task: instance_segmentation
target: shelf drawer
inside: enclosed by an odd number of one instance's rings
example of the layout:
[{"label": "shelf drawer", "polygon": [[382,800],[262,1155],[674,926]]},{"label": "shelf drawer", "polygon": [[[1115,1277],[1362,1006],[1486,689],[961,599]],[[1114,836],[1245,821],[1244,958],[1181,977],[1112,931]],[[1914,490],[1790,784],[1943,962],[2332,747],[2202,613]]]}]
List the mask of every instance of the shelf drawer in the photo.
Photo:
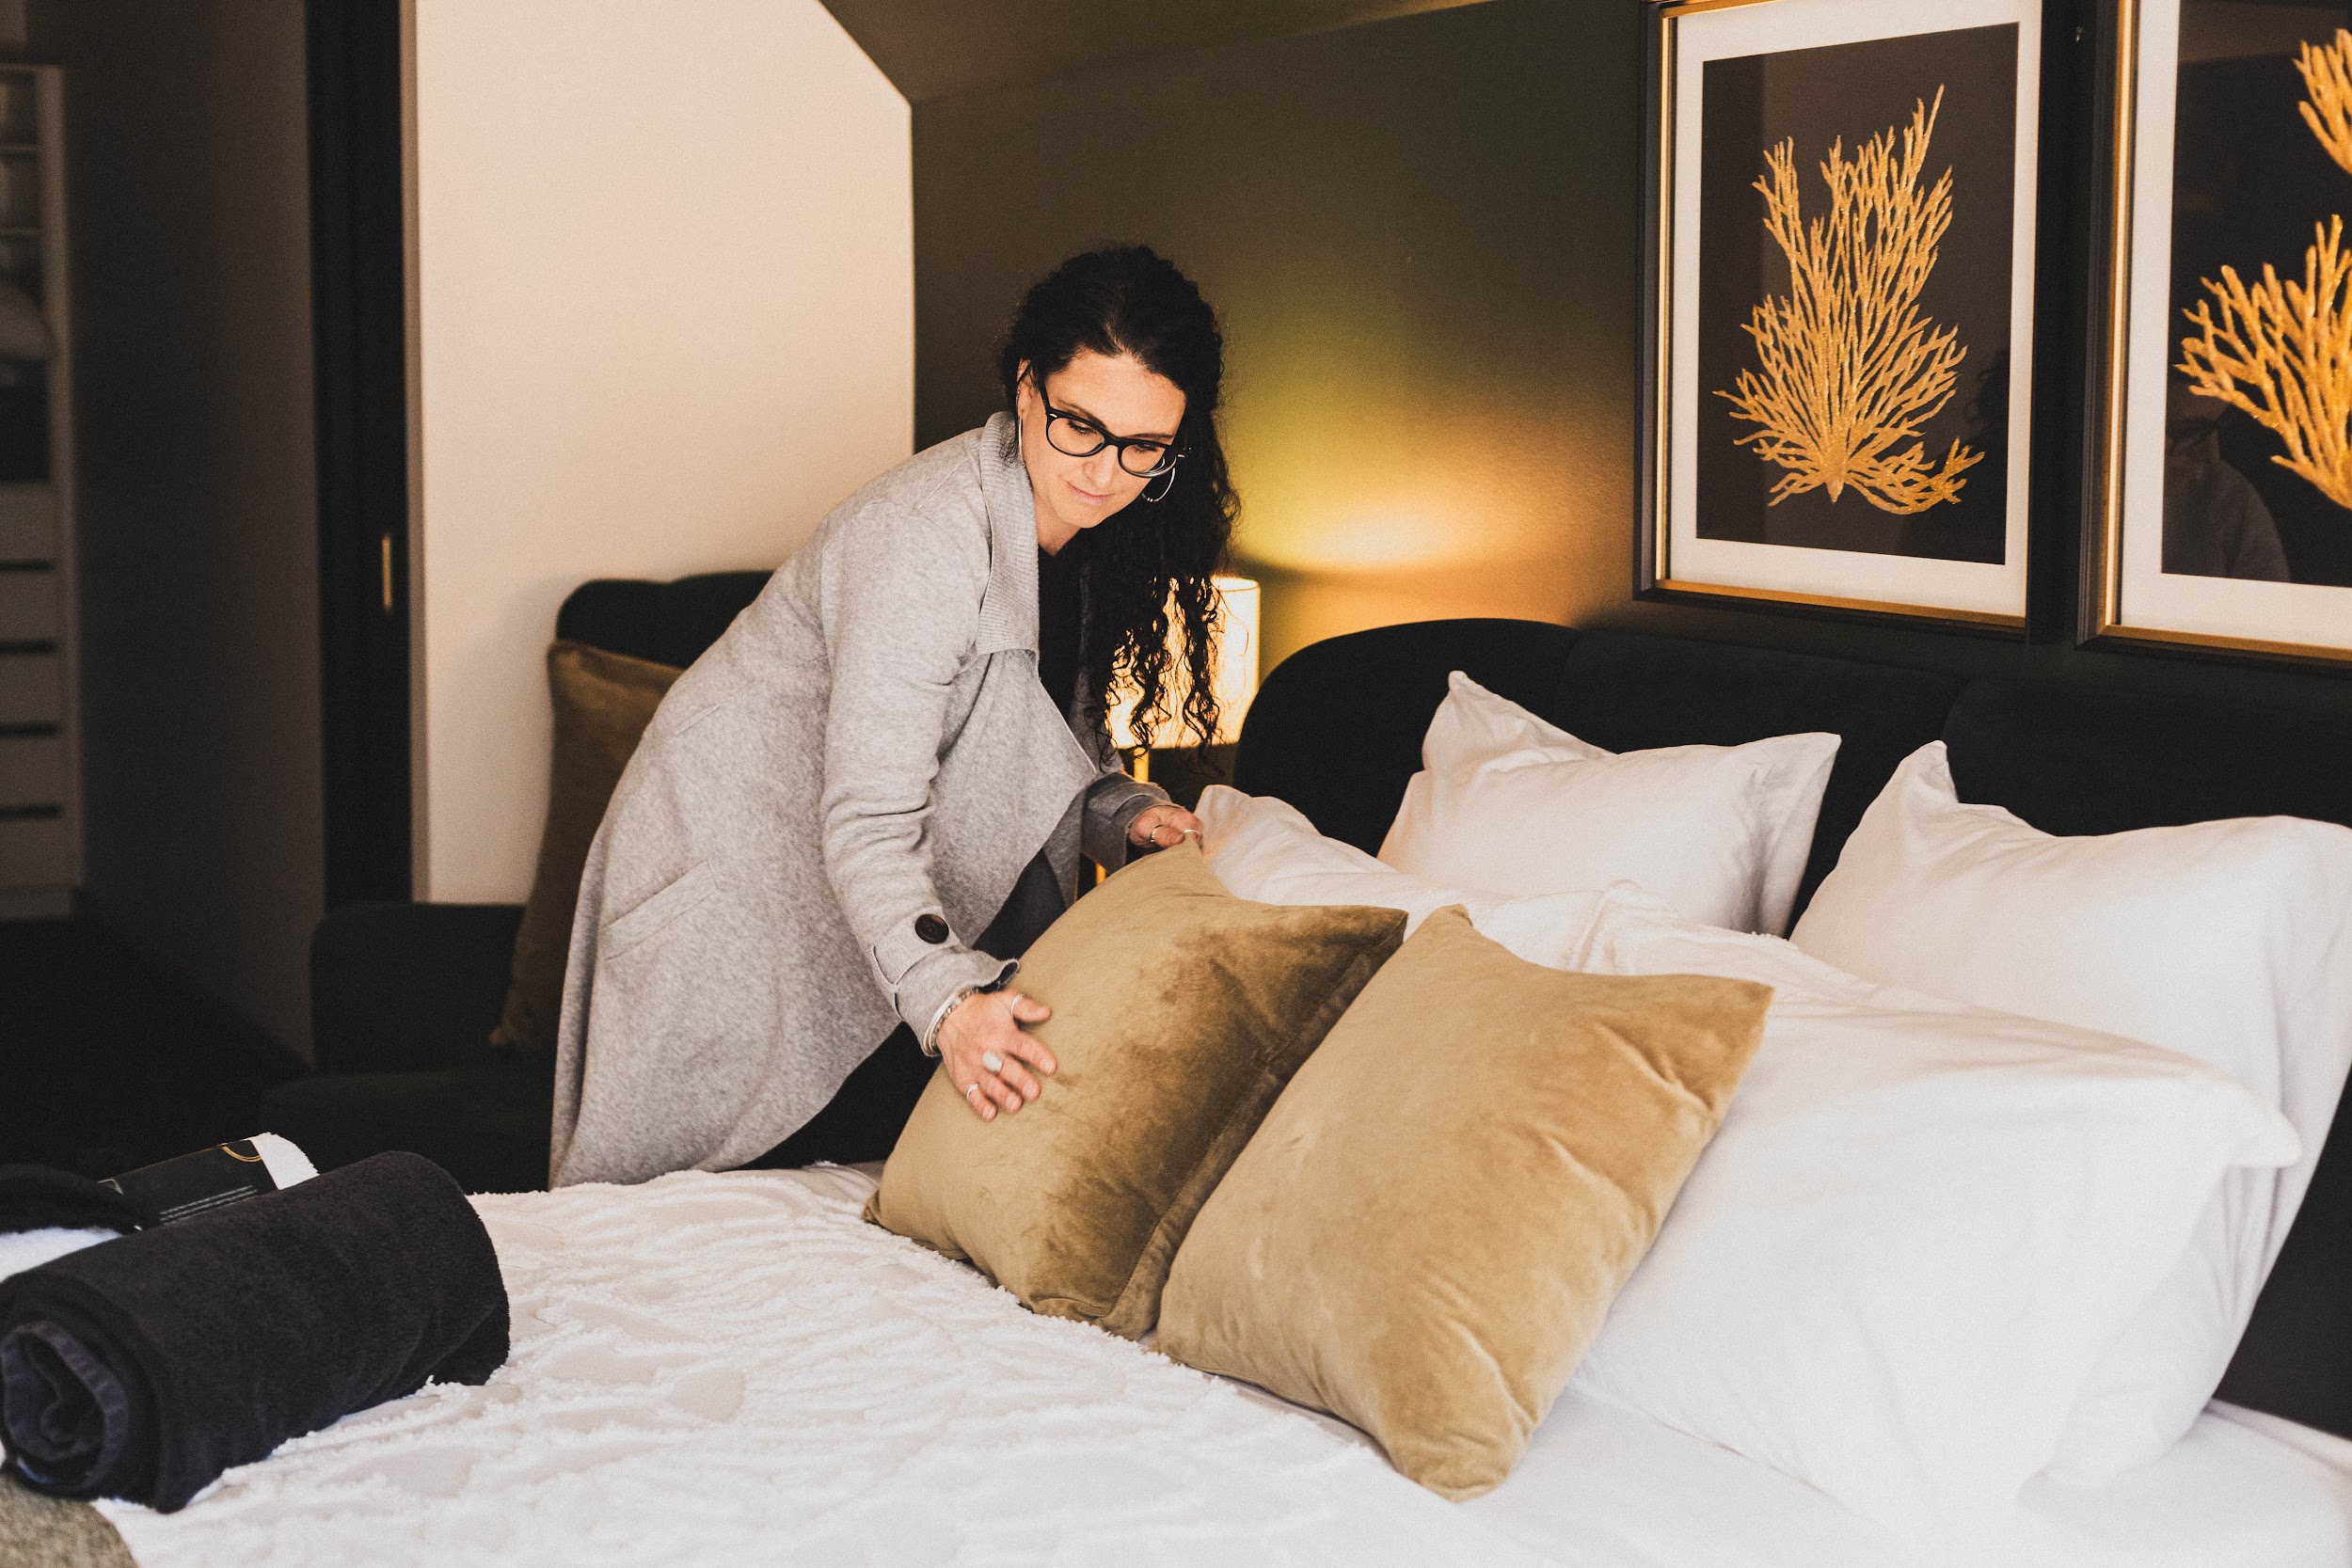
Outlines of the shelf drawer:
[{"label": "shelf drawer", "polygon": [[0,227],[14,229],[37,229],[42,224],[39,156],[32,151],[0,151]]},{"label": "shelf drawer", "polygon": [[37,76],[34,71],[20,68],[0,73],[0,142],[17,145],[36,144],[40,135]]},{"label": "shelf drawer", "polygon": [[58,553],[56,493],[52,485],[30,483],[0,483],[0,562],[55,561]]},{"label": "shelf drawer", "polygon": [[0,809],[60,805],[67,798],[66,745],[59,736],[0,738]]},{"label": "shelf drawer", "polygon": [[63,687],[61,662],[56,655],[13,656],[0,655],[0,726],[60,722],[63,716]]},{"label": "shelf drawer", "polygon": [[72,826],[62,817],[42,819],[0,819],[0,888],[50,887],[69,885],[75,879]]},{"label": "shelf drawer", "polygon": [[46,572],[0,572],[0,643],[56,640],[60,634],[57,573]]}]

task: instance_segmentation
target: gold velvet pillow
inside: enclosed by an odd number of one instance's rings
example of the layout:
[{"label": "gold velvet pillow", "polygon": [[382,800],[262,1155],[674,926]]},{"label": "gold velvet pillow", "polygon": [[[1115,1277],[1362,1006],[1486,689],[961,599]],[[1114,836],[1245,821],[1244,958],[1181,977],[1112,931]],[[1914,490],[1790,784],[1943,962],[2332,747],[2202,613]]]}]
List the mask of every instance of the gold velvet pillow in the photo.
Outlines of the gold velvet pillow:
[{"label": "gold velvet pillow", "polygon": [[1294,1402],[1331,1411],[1374,1435],[1404,1475],[1453,1499],[1477,1496],[1504,1480],[1582,1354],[1714,1131],[1759,1041],[1772,989],[1749,982],[1689,975],[1618,977],[1558,972],[1523,961],[1475,931],[1458,906],[1434,912],[1368,987],[1290,1085],[1200,1215],[1174,1261],[1159,1324],[1158,1349],[1182,1362],[1254,1382]]},{"label": "gold velvet pillow", "polygon": [[1232,897],[1190,844],[1140,859],[1080,899],[1029,948],[1015,985],[1054,1010],[1035,1030],[1059,1064],[1039,1099],[1018,1112],[982,1122],[943,1072],[933,1075],[890,1158],[866,1218],[980,1269],[1039,1313],[1087,1321],[1133,1339],[1152,1327],[1168,1263],[1191,1221],[1282,1087],[1401,941],[1402,911],[1344,906],[1276,907]]},{"label": "gold velvet pillow", "polygon": [[548,805],[534,879],[516,941],[510,987],[490,1043],[532,1055],[554,1049],[574,911],[588,849],[618,781],[666,691],[683,672],[676,668],[608,652],[583,643],[560,640],[550,644],[547,657],[554,722]]}]

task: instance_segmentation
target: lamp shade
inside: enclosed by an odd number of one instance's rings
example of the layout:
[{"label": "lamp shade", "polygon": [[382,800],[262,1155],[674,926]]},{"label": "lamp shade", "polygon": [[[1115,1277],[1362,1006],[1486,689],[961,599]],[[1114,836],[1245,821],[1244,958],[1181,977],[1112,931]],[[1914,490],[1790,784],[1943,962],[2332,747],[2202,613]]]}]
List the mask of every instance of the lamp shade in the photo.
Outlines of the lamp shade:
[{"label": "lamp shade", "polygon": [[[1228,744],[1237,739],[1243,719],[1257,690],[1260,616],[1260,584],[1245,578],[1219,576],[1212,579],[1220,605],[1213,662],[1215,691],[1219,712],[1215,744]],[[1136,733],[1134,721],[1136,692],[1124,682],[1113,689],[1110,700],[1110,725],[1114,743],[1130,751],[1145,744],[1165,749],[1189,744],[1191,737],[1181,717],[1181,703],[1189,687],[1183,659],[1181,635],[1172,629],[1169,651],[1171,685],[1170,716],[1159,721],[1147,740]]]}]

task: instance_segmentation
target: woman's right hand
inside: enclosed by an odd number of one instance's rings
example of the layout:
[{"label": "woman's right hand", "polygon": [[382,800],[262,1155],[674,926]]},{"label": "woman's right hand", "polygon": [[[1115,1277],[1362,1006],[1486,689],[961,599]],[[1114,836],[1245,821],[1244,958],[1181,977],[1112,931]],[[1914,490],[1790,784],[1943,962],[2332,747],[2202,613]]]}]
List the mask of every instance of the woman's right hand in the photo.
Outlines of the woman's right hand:
[{"label": "woman's right hand", "polygon": [[1046,1021],[1052,1013],[1044,1005],[1015,990],[973,993],[951,1010],[938,1031],[937,1045],[952,1084],[963,1094],[967,1104],[984,1120],[993,1120],[999,1111],[1015,1112],[1041,1093],[1040,1076],[1051,1076],[1057,1065],[1043,1043],[1019,1026]]}]

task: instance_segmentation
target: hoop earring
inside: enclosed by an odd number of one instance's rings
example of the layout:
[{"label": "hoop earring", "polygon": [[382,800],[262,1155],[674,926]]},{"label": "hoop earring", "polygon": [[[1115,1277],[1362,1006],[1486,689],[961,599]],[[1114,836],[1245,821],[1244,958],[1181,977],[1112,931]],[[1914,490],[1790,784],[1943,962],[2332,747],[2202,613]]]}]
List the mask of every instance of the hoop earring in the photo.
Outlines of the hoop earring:
[{"label": "hoop earring", "polygon": [[1147,504],[1155,504],[1166,498],[1171,489],[1176,471],[1176,464],[1182,460],[1180,456],[1171,462],[1158,495],[1145,494],[1141,498]]}]

